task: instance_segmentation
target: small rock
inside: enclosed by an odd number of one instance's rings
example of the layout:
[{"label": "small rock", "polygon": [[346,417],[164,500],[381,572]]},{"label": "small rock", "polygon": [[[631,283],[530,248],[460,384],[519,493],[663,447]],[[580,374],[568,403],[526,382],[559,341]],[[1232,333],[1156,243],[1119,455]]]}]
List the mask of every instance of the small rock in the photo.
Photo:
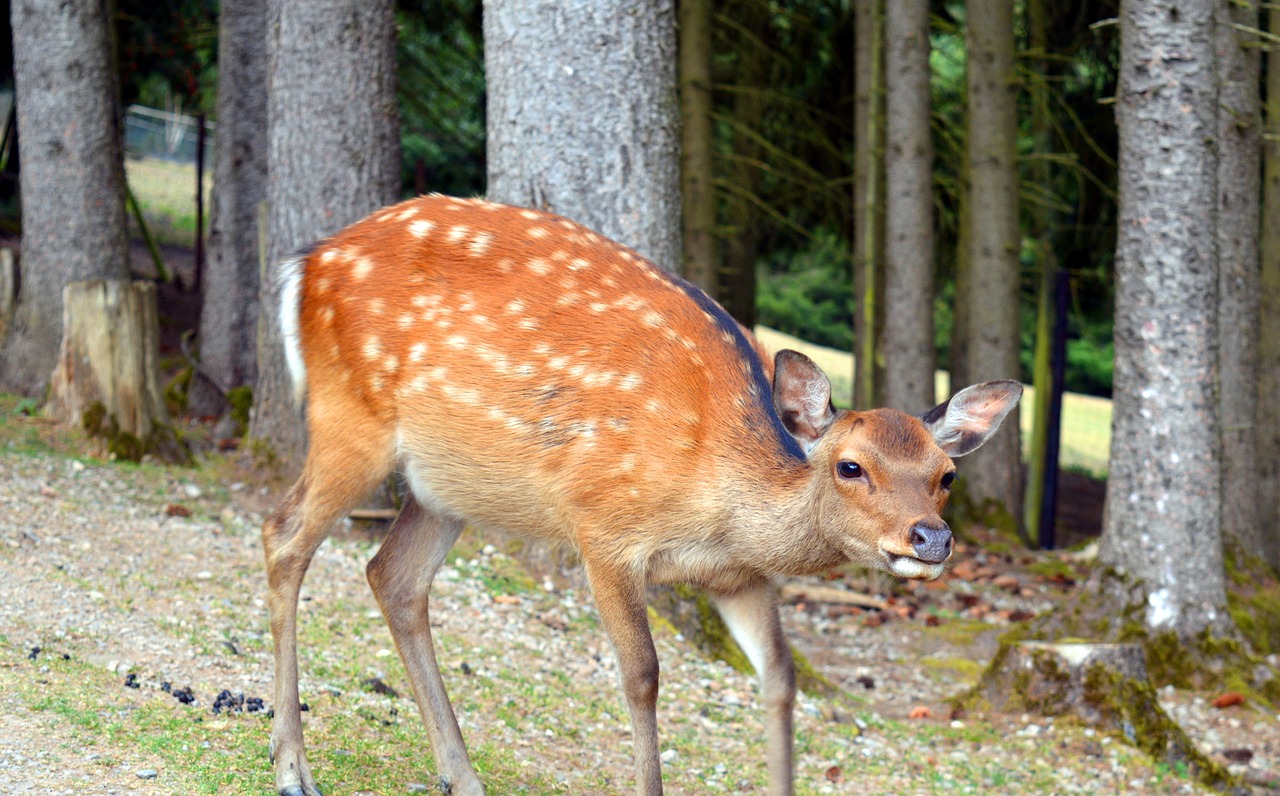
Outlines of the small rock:
[{"label": "small rock", "polygon": [[148,780],[158,778],[158,771],[151,769],[141,769],[136,772],[136,776],[141,779]]},{"label": "small rock", "polygon": [[662,752],[660,756],[661,763],[669,764],[678,759],[679,755],[677,750],[673,749],[667,749]]},{"label": "small rock", "polygon": [[430,786],[424,783],[415,782],[407,784],[407,792],[412,793],[425,793],[431,790]]},{"label": "small rock", "polygon": [[203,493],[200,487],[194,484],[183,484],[183,491],[186,496],[191,499],[197,499],[201,497]]},{"label": "small rock", "polygon": [[207,570],[203,570],[196,573],[194,577],[199,580],[209,580],[213,578],[213,573]]}]

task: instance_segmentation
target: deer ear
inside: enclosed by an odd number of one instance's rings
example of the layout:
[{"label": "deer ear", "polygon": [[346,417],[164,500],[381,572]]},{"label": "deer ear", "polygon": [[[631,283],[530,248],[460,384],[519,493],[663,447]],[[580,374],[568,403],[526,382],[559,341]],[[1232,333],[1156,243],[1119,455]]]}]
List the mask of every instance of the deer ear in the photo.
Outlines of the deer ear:
[{"label": "deer ear", "polygon": [[830,426],[835,417],[835,411],[831,403],[831,385],[824,373],[806,356],[791,350],[780,350],[774,360],[773,402],[778,415],[787,430],[801,445],[807,454]]},{"label": "deer ear", "polygon": [[947,401],[935,407],[920,418],[939,446],[945,453],[954,458],[970,453],[986,442],[999,428],[1003,420],[1017,404],[1024,390],[1019,382],[1011,380],[998,380],[971,386],[955,394]]}]

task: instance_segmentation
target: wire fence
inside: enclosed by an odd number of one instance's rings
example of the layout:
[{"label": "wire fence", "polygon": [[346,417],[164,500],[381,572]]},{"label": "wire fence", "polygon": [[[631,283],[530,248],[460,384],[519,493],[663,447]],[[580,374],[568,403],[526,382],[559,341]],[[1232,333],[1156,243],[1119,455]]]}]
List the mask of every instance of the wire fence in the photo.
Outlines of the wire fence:
[{"label": "wire fence", "polygon": [[[201,118],[134,105],[128,108],[125,115],[125,166],[129,187],[141,208],[149,230],[160,243],[189,248],[196,247],[198,231],[208,225],[199,218],[196,196],[197,172],[196,164]],[[212,172],[215,125],[204,121],[204,138],[203,209],[207,212],[212,185]],[[140,233],[132,217],[129,223],[134,234]]]},{"label": "wire fence", "polygon": [[152,158],[178,163],[195,163],[199,139],[199,125],[203,121],[205,132],[205,163],[212,163],[214,124],[199,117],[149,108],[138,105],[130,105],[126,112],[125,119],[124,137],[126,156],[137,159]]}]

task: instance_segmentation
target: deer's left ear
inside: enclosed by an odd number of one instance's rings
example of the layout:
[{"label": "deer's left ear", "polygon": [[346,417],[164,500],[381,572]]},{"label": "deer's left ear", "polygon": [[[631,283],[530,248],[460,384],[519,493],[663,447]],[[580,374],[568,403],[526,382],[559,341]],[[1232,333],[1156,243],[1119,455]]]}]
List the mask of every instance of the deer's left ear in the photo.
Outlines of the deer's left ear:
[{"label": "deer's left ear", "polygon": [[791,350],[781,350],[776,354],[773,387],[773,402],[779,417],[786,428],[800,444],[807,454],[831,425],[835,417],[835,411],[831,403],[831,385],[825,374],[807,356]]},{"label": "deer's left ear", "polygon": [[1005,418],[1017,404],[1023,392],[1022,384],[1012,380],[999,380],[979,384],[964,389],[954,395],[947,401],[935,407],[920,418],[941,449],[953,458],[970,453],[986,442],[998,429]]}]

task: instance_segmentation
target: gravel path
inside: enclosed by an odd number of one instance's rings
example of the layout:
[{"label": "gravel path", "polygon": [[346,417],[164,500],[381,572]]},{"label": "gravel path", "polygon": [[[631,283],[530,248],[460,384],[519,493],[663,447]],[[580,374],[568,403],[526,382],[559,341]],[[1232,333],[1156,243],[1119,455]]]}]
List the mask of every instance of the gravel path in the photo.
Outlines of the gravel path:
[{"label": "gravel path", "polygon": [[[265,711],[251,710],[256,697],[269,709],[271,669],[258,526],[271,498],[246,485],[200,472],[112,465],[29,451],[0,454],[0,794],[268,792]],[[952,719],[945,702],[975,680],[1006,624],[1069,597],[1069,586],[1012,568],[1013,580],[989,577],[1010,563],[970,555],[990,576],[906,589],[871,575],[815,585],[858,588],[890,601],[882,611],[810,603],[784,606],[784,620],[794,643],[851,696],[842,704],[802,696],[797,709],[797,780],[800,793],[1200,793],[1198,787],[1123,744],[1070,722],[1027,716]],[[438,578],[431,608],[440,657],[460,721],[492,793],[629,793],[631,739],[612,655],[584,590],[533,580],[498,549],[466,537]],[[302,685],[313,766],[330,793],[410,793],[436,787],[408,685],[362,575],[376,544],[357,533],[341,533],[322,547],[303,590]],[[656,636],[664,671],[660,704],[665,779],[669,793],[764,792],[761,721],[751,680],[721,664],[704,660],[680,637],[659,628]],[[1165,691],[1163,700],[1207,753],[1234,756],[1233,770],[1260,782],[1280,769],[1280,717],[1246,705],[1220,710],[1208,704],[1214,695]],[[214,713],[215,696],[225,689],[233,704]],[[174,697],[185,689],[195,698],[189,705]]]}]

